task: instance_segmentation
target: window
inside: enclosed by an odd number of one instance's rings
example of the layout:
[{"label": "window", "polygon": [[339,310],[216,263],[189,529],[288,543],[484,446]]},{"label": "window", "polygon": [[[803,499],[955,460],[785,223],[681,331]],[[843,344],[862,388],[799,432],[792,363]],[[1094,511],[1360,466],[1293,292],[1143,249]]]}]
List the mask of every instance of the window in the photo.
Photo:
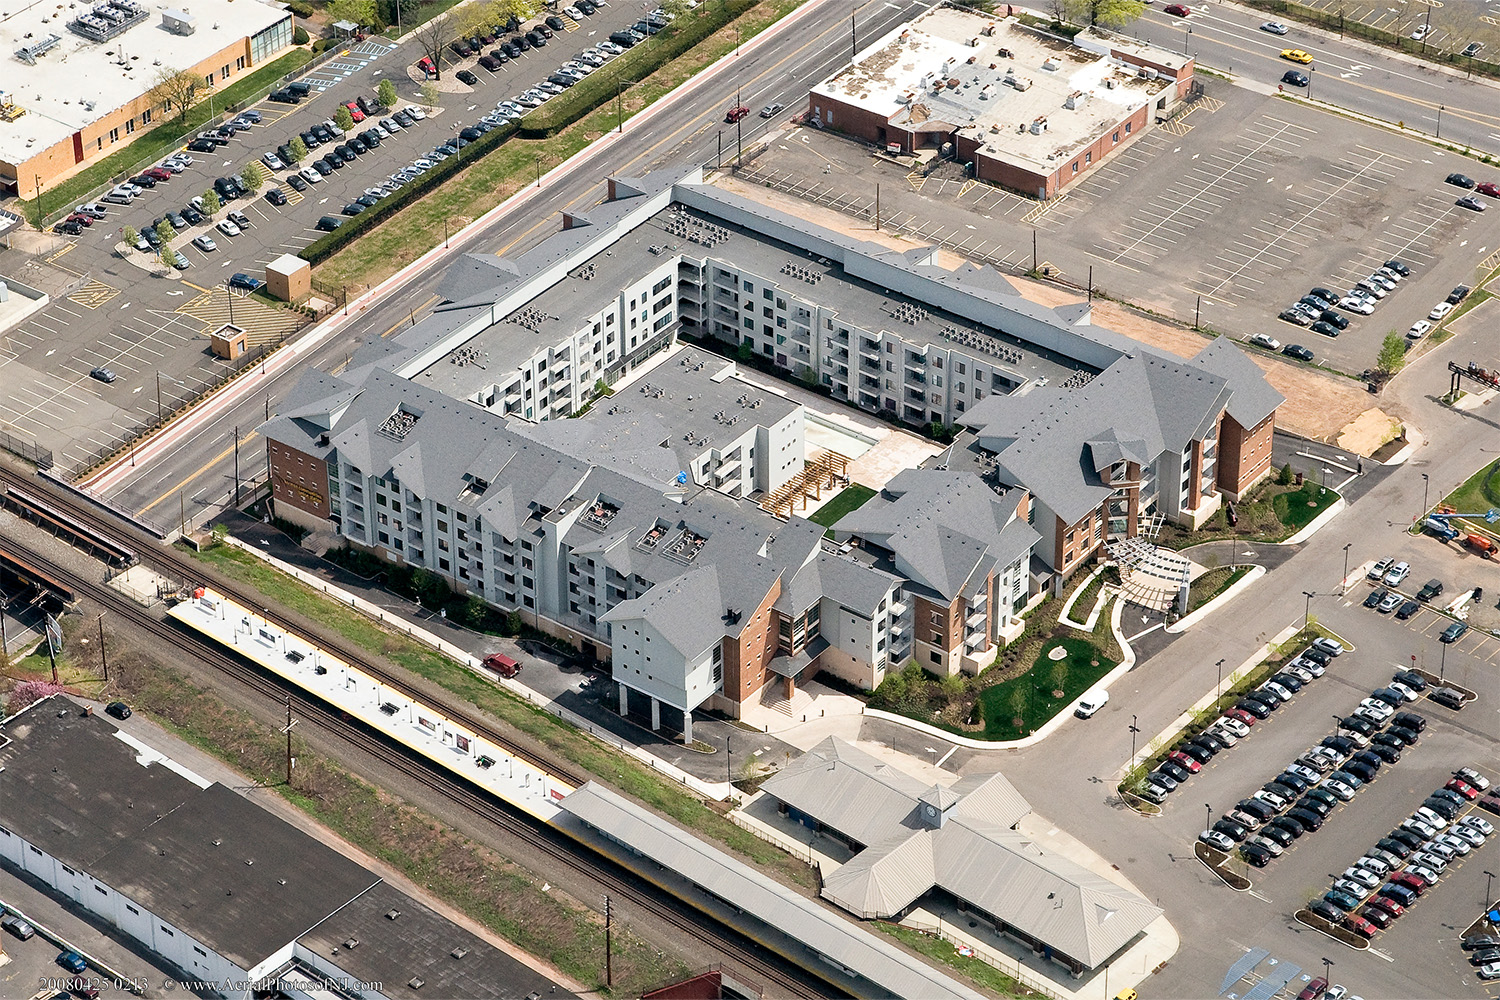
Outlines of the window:
[{"label": "window", "polygon": [[1071,165],[1071,172],[1076,175],[1079,171],[1079,165],[1077,161],[1074,161]]},{"label": "window", "polygon": [[941,652],[933,651],[930,654],[931,662],[941,665],[943,661]]},{"label": "window", "polygon": [[1113,143],[1118,143],[1120,140],[1120,134],[1118,130],[1113,133],[1112,140]]},{"label": "window", "polygon": [[237,57],[235,67],[237,72],[245,69],[246,61],[244,56]]},{"label": "window", "polygon": [[1087,152],[1085,156],[1085,164],[1091,164],[1092,160],[1092,152]]},{"label": "window", "polygon": [[193,951],[200,956],[206,958],[206,951],[197,947],[198,946],[193,946]]},{"label": "window", "polygon": [[125,127],[126,134],[133,134],[136,127],[136,123],[134,118],[126,120]]},{"label": "window", "polygon": [[165,934],[170,937],[174,937],[175,933],[170,929],[164,925],[159,925],[161,930]]},{"label": "window", "polygon": [[1128,135],[1132,133],[1133,127],[1133,123],[1127,122],[1125,125],[1125,133]]},{"label": "window", "polygon": [[139,915],[139,910],[132,905],[127,903],[125,907],[127,911],[134,915]]},{"label": "window", "polygon": [[224,64],[221,68],[220,73],[220,80],[227,80],[230,74],[230,68],[228,64]]},{"label": "window", "polygon": [[112,143],[119,141],[119,128],[114,128],[109,131],[109,138]]}]

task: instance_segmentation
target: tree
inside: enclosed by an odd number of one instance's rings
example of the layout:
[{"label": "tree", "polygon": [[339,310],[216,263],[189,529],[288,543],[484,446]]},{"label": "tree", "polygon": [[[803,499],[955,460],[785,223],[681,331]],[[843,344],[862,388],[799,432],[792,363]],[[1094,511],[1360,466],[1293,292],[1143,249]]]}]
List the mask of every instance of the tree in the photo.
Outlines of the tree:
[{"label": "tree", "polygon": [[159,259],[162,264],[169,267],[175,267],[175,254],[170,245],[164,242],[159,252]]},{"label": "tree", "polygon": [[1119,28],[1129,24],[1142,16],[1146,5],[1142,0],[1063,0],[1063,8],[1067,21],[1078,25]]},{"label": "tree", "polygon": [[163,245],[163,250],[178,235],[169,221],[162,219],[155,227],[155,231]]},{"label": "tree", "polygon": [[293,31],[293,44],[297,46],[303,46],[309,43],[310,37],[307,31],[301,25],[297,25]]},{"label": "tree", "polygon": [[1278,485],[1287,486],[1292,484],[1294,480],[1294,473],[1290,462],[1288,461],[1281,469],[1278,475]]},{"label": "tree", "polygon": [[265,183],[268,178],[269,171],[264,165],[256,161],[251,161],[242,169],[241,178],[246,186],[252,190],[256,190]]},{"label": "tree", "polygon": [[309,151],[303,139],[299,136],[293,136],[287,144],[292,156],[292,163],[303,161],[307,156]]},{"label": "tree", "polygon": [[353,129],[354,125],[352,114],[348,108],[340,104],[336,109],[333,119],[336,126],[343,132],[347,132]]},{"label": "tree", "polygon": [[122,229],[122,240],[130,246],[134,246],[140,240],[140,234],[132,227],[127,226]]},{"label": "tree", "polygon": [[172,111],[179,121],[184,120],[199,86],[204,86],[203,78],[187,70],[179,70],[164,66],[156,74],[154,83],[148,94],[154,106],[159,105],[164,111]]},{"label": "tree", "polygon": [[377,89],[377,97],[381,105],[388,108],[394,107],[399,99],[394,82],[388,78],[382,78]]},{"label": "tree", "polygon": [[1405,337],[1393,329],[1384,339],[1379,353],[1377,357],[1377,369],[1387,375],[1394,375],[1401,370],[1405,363],[1405,356],[1408,345]]},{"label": "tree", "polygon": [[325,10],[332,21],[348,21],[360,26],[374,25],[376,17],[376,9],[375,0],[330,0]]},{"label": "tree", "polygon": [[[433,64],[433,78],[440,80],[442,68],[449,44],[458,36],[461,16],[451,13],[432,18],[412,30],[411,35],[418,43],[420,50]],[[424,84],[424,96],[427,91]]]},{"label": "tree", "polygon": [[429,108],[435,107],[438,103],[439,99],[439,92],[435,84],[431,81],[421,84],[420,95],[423,105]]},{"label": "tree", "polygon": [[1070,671],[1068,660],[1064,659],[1054,662],[1050,670],[1052,685],[1052,692],[1054,697],[1063,697]]},{"label": "tree", "polygon": [[27,708],[46,697],[64,691],[63,687],[50,681],[38,680],[25,680],[15,685],[10,694],[6,709],[7,715],[13,715]]},{"label": "tree", "polygon": [[1009,705],[1013,713],[1012,723],[1019,730],[1024,722],[1024,716],[1030,702],[1030,691],[1024,680],[1014,685],[1009,698]]},{"label": "tree", "polygon": [[211,188],[203,192],[202,199],[203,203],[202,210],[205,216],[211,217],[221,209],[222,205],[218,196],[215,190]]}]

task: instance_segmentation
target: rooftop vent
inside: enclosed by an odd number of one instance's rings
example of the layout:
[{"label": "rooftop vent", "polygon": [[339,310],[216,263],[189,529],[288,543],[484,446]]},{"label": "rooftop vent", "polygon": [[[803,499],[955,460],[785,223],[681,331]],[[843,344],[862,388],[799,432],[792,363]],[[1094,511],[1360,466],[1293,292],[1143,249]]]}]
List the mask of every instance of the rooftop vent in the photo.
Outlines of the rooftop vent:
[{"label": "rooftop vent", "polygon": [[360,943],[357,938],[352,937],[343,941],[343,947],[346,949],[355,949]]},{"label": "rooftop vent", "polygon": [[391,909],[385,913],[386,919],[394,921],[401,915],[401,911],[397,909]]},{"label": "rooftop vent", "polygon": [[253,866],[255,862],[254,863],[254,859],[246,859],[245,864],[248,866]]},{"label": "rooftop vent", "polygon": [[407,986],[413,990],[418,990],[426,983],[421,977],[414,977],[408,981]]},{"label": "rooftop vent", "polygon": [[459,947],[452,950],[449,955],[455,959],[463,959],[468,953],[469,949],[461,947]]}]

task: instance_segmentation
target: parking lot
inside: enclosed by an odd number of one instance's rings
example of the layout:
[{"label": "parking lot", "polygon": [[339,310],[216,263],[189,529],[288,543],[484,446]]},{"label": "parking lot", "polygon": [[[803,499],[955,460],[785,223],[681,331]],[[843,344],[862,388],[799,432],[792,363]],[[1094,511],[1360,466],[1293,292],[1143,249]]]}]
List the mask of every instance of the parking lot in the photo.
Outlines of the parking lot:
[{"label": "parking lot", "polygon": [[1478,58],[1492,61],[1497,57],[1494,50],[1500,43],[1500,4],[1492,0],[1449,0],[1437,3],[1426,3],[1419,0],[1398,0],[1394,3],[1354,3],[1338,0],[1298,0],[1306,6],[1336,15],[1342,10],[1346,21],[1367,24],[1409,38],[1418,37],[1426,42],[1429,50],[1435,53],[1462,52],[1471,42],[1478,41],[1486,47],[1478,52]]},{"label": "parking lot", "polygon": [[[286,183],[287,169],[276,170],[259,192],[227,203],[212,219],[185,228],[171,244],[189,263],[185,271],[164,267],[154,254],[121,245],[123,227],[142,230],[211,188],[216,178],[239,175],[245,166],[315,124],[332,119],[337,106],[362,96],[372,101],[381,78],[396,81],[400,108],[418,102],[422,74],[416,70],[417,46],[373,38],[359,41],[303,77],[309,96],[298,105],[264,101],[254,107],[263,120],[210,153],[193,152],[194,164],[140,194],[129,206],[105,204],[106,215],[75,237],[49,233],[0,251],[0,270],[49,291],[55,301],[0,340],[0,370],[8,390],[0,401],[0,425],[53,451],[56,466],[70,473],[116,450],[154,420],[220,382],[307,321],[301,314],[225,288],[235,272],[263,278],[264,266],[284,253],[295,253],[322,234],[316,227],[321,216],[340,216],[344,207],[488,112],[497,103],[543,81],[560,64],[644,16],[637,7],[601,5],[594,16],[568,24],[544,47],[523,53],[490,74],[470,58],[445,64],[438,105],[416,127],[396,133],[301,193]],[[250,354],[235,363],[210,354],[208,334],[232,319],[248,331]],[[230,208],[249,216],[251,227],[230,237],[212,227]],[[264,193],[275,186],[287,196],[285,205],[272,204]],[[111,384],[89,377],[100,366],[117,376]],[[479,82],[469,87],[454,74],[472,68]],[[192,239],[210,233],[216,249],[199,249]],[[319,294],[336,303],[342,292],[332,288]],[[311,151],[306,163],[329,152],[327,145]],[[354,135],[371,128],[369,121],[356,123]]]},{"label": "parking lot", "polygon": [[[775,137],[741,176],[873,222],[876,183],[880,184],[882,226],[1015,272],[1043,267],[1080,286],[1092,276],[1095,288],[1159,312],[1244,338],[1260,333],[1313,350],[1317,362],[1354,374],[1372,366],[1386,332],[1408,330],[1460,283],[1471,282],[1473,267],[1500,242],[1500,213],[1477,214],[1454,205],[1466,191],[1443,183],[1448,173],[1460,170],[1481,181],[1500,179],[1496,171],[1356,122],[1207,79],[1207,97],[1186,115],[1146,132],[1045,205],[963,179],[958,165],[944,165],[928,177],[872,154],[865,146],[806,128]],[[1349,326],[1336,339],[1277,319],[1277,315],[1317,285],[1344,292],[1390,258],[1405,261],[1412,272],[1366,316],[1349,314]]]}]

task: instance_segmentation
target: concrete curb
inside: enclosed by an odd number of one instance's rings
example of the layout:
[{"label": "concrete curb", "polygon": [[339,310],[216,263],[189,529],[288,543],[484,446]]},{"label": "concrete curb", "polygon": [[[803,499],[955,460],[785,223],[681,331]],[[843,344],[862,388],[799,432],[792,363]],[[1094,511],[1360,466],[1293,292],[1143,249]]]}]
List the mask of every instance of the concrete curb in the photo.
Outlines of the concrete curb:
[{"label": "concrete curb", "polygon": [[796,24],[810,12],[833,0],[814,0],[766,28],[735,51],[725,55],[624,123],[624,131],[607,133],[542,176],[540,185],[524,187],[450,238],[447,244],[435,247],[393,275],[345,305],[343,309],[268,357],[259,375],[236,379],[239,393],[211,393],[197,408],[165,426],[136,446],[133,459],[128,452],[78,485],[81,489],[108,490],[131,478],[127,471],[145,465],[173,449],[178,438],[201,429],[208,419],[268,386],[303,355],[310,353],[383,295],[400,286],[444,256],[458,256],[465,252],[461,246],[470,236],[497,218],[523,205],[558,176],[572,174],[643,125],[675,107],[682,97],[722,72],[726,66],[756,52],[783,29]]},{"label": "concrete curb", "polygon": [[[1100,565],[1081,583],[1075,587],[1059,614],[1059,622],[1084,631],[1092,631],[1093,626],[1097,621],[1095,613],[1089,616],[1093,621],[1078,622],[1071,617],[1071,611],[1078,598],[1087,588],[1092,581],[1100,576],[1104,570],[1104,566]],[[1106,592],[1102,586],[1099,598],[1106,596]],[[1096,612],[1099,602],[1097,598],[1094,607]]]},{"label": "concrete curb", "polygon": [[1237,581],[1202,607],[1176,622],[1165,627],[1165,631],[1172,634],[1177,634],[1191,627],[1225,603],[1237,596],[1252,583],[1266,574],[1267,570],[1260,565],[1250,566],[1250,572]]}]

